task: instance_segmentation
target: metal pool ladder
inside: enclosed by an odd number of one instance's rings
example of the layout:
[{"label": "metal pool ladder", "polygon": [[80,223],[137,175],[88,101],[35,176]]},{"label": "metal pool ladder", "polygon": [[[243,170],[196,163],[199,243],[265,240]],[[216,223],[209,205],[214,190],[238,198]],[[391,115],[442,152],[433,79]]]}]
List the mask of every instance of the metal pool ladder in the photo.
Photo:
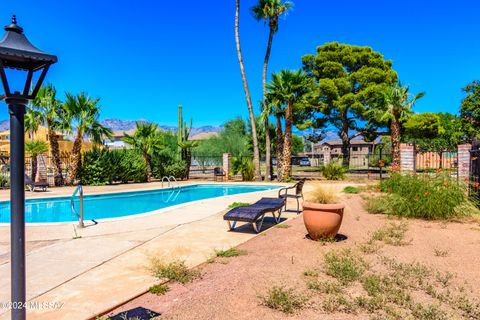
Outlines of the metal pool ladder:
[{"label": "metal pool ladder", "polygon": [[[71,197],[70,201],[72,213],[78,217],[79,223],[79,227],[83,228],[84,226],[85,228],[84,221],[84,216],[83,195],[83,188],[81,184],[79,184],[74,191]],[[76,210],[74,204],[75,197],[77,196],[77,192],[79,195],[79,214]],[[98,222],[93,219],[91,220],[94,224],[98,224]]]},{"label": "metal pool ladder", "polygon": [[178,188],[177,181],[175,177],[173,176],[164,176],[162,179],[161,183],[161,187],[163,188],[163,184],[165,180],[167,183],[167,187],[170,187],[172,182],[175,182],[175,185],[173,185],[174,188]]}]

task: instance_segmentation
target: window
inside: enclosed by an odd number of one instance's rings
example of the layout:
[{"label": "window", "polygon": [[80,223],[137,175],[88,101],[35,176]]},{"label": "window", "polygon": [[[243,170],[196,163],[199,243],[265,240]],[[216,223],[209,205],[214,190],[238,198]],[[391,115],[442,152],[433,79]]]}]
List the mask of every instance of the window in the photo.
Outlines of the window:
[{"label": "window", "polygon": [[358,151],[358,147],[352,147],[352,151]]}]

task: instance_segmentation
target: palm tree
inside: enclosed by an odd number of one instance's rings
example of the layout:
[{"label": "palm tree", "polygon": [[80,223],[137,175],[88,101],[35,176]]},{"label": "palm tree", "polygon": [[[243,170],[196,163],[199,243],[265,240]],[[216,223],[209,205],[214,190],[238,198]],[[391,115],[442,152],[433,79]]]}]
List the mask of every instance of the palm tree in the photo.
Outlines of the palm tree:
[{"label": "palm tree", "polygon": [[422,92],[412,97],[408,86],[403,86],[399,81],[383,90],[376,98],[368,112],[377,123],[388,125],[390,133],[392,146],[392,168],[397,169],[400,167],[400,152],[401,130],[402,123],[411,115],[411,110],[416,101],[426,95]]},{"label": "palm tree", "polygon": [[[56,98],[56,88],[50,84],[41,87],[36,97],[32,102],[32,106],[27,113],[26,119],[38,117],[41,124],[46,125],[48,132],[48,140],[50,145],[50,149],[52,157],[54,174],[54,182],[55,186],[60,186],[64,184],[58,139],[58,136],[56,130],[60,128],[61,118],[59,115],[61,103]],[[28,124],[29,128],[35,128],[35,132],[38,128],[33,121]],[[27,124],[30,120],[26,120]]]},{"label": "palm tree", "polygon": [[152,123],[136,122],[136,130],[134,134],[130,135],[125,133],[124,142],[128,144],[141,153],[143,157],[146,166],[145,177],[147,181],[150,179],[152,171],[150,158],[152,154],[160,152],[164,144],[163,140],[158,127],[156,124]]},{"label": "palm tree", "polygon": [[[267,108],[262,109],[261,120],[265,122],[265,118],[274,115],[276,119],[275,132],[275,136],[274,143],[276,151],[276,157],[277,179],[282,181],[282,168],[283,148],[283,132],[282,125],[283,111],[282,106],[283,102],[280,102],[276,100],[271,101],[270,99],[267,99]],[[270,172],[274,171],[270,165]]]},{"label": "palm tree", "polygon": [[27,110],[27,111],[25,115],[25,132],[29,132],[29,138],[34,141],[35,135],[36,131],[37,132],[40,125],[42,121],[42,116],[41,112],[37,110],[30,106]]},{"label": "palm tree", "polygon": [[33,140],[25,142],[25,152],[30,155],[31,159],[31,177],[32,181],[35,181],[37,170],[38,165],[38,161],[37,157],[42,154],[48,152],[49,148],[47,143],[44,141],[36,140]]},{"label": "palm tree", "polygon": [[100,108],[98,103],[100,99],[93,99],[89,97],[87,93],[83,92],[77,95],[66,93],[66,100],[62,107],[63,116],[66,121],[64,122],[66,131],[71,133],[76,132],[74,143],[72,149],[72,164],[69,169],[69,184],[73,183],[76,178],[81,166],[82,148],[82,144],[85,136],[90,136],[93,142],[101,144],[102,138],[111,137],[112,133],[110,129],[105,127],[99,122]]},{"label": "palm tree", "polygon": [[245,93],[252,131],[253,151],[255,178],[257,180],[261,180],[260,163],[259,153],[257,132],[256,128],[255,117],[252,104],[245,70],[244,66],[243,59],[240,42],[239,29],[240,4],[240,0],[236,0],[235,23],[235,37],[237,52],[238,59]]},{"label": "palm tree", "polygon": [[288,180],[291,175],[291,162],[292,132],[294,109],[307,103],[307,94],[311,92],[312,87],[312,83],[305,73],[300,70],[296,71],[287,70],[283,70],[278,73],[272,74],[272,79],[271,83],[267,84],[267,98],[279,106],[285,105],[284,113],[285,123],[285,130],[283,140],[283,154],[282,159],[277,159],[277,161],[281,161],[282,172],[279,176],[283,180]]},{"label": "palm tree", "polygon": [[[267,73],[269,59],[274,35],[278,31],[279,21],[279,17],[287,13],[287,11],[293,7],[293,3],[288,1],[284,2],[281,0],[259,0],[257,4],[253,7],[251,9],[253,15],[257,21],[263,20],[266,24],[268,20],[269,30],[269,34],[267,47],[263,65],[262,79],[263,99],[263,109],[267,109],[266,93]],[[267,129],[266,129],[265,134],[266,146],[265,150],[266,154],[266,180],[270,180],[271,154],[271,148],[270,135]],[[269,127],[269,122],[268,117],[263,117],[265,129]]]}]

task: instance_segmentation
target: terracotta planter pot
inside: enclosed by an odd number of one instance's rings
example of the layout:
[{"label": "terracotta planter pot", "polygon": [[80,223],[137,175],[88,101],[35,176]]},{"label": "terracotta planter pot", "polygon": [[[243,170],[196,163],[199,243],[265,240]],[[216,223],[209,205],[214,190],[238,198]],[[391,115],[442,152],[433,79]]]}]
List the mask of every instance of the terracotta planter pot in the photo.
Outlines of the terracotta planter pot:
[{"label": "terracotta planter pot", "polygon": [[315,240],[326,237],[335,237],[341,225],[345,206],[344,204],[321,204],[309,202],[303,202],[303,217],[305,226],[311,238]]}]

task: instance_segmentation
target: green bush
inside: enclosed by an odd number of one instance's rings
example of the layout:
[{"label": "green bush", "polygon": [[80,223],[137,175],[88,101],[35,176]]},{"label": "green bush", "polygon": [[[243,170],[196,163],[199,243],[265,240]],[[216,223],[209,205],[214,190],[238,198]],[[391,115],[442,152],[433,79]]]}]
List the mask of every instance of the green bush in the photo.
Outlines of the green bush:
[{"label": "green bush", "polygon": [[116,180],[121,181],[125,183],[130,182],[146,182],[145,176],[146,166],[142,156],[134,150],[120,150],[116,152],[121,152],[121,158],[119,162],[118,171],[117,169],[118,175]]},{"label": "green bush", "polygon": [[232,160],[232,170],[233,174],[238,174],[239,172],[242,176],[242,180],[245,181],[252,181],[254,178],[254,164],[250,157],[240,156],[238,157],[234,157]]},{"label": "green bush", "polygon": [[343,190],[344,193],[353,194],[358,194],[360,192],[360,188],[352,186],[346,186]]},{"label": "green bush", "polygon": [[175,162],[165,167],[165,175],[168,176],[173,176],[177,179],[183,179],[187,177],[188,170],[186,162],[181,160],[176,162]]},{"label": "green bush", "polygon": [[393,174],[391,178],[382,182],[380,188],[385,194],[379,197],[370,199],[367,203],[366,208],[372,213],[381,213],[403,217],[420,218],[431,220],[438,219],[448,219],[456,217],[466,216],[479,213],[479,211],[469,199],[465,188],[449,175],[445,173],[434,175],[407,175]]},{"label": "green bush", "polygon": [[342,164],[336,161],[330,161],[330,162],[320,168],[320,170],[323,176],[324,177],[328,180],[342,180],[345,178],[345,174],[348,170],[346,168],[342,166]]},{"label": "green bush", "polygon": [[109,183],[118,182],[126,183],[130,181],[137,182],[145,182],[145,165],[141,156],[133,150],[112,150],[95,148],[95,149],[85,152],[83,156],[82,166],[80,172],[80,176],[82,184],[87,185],[104,185]]}]

